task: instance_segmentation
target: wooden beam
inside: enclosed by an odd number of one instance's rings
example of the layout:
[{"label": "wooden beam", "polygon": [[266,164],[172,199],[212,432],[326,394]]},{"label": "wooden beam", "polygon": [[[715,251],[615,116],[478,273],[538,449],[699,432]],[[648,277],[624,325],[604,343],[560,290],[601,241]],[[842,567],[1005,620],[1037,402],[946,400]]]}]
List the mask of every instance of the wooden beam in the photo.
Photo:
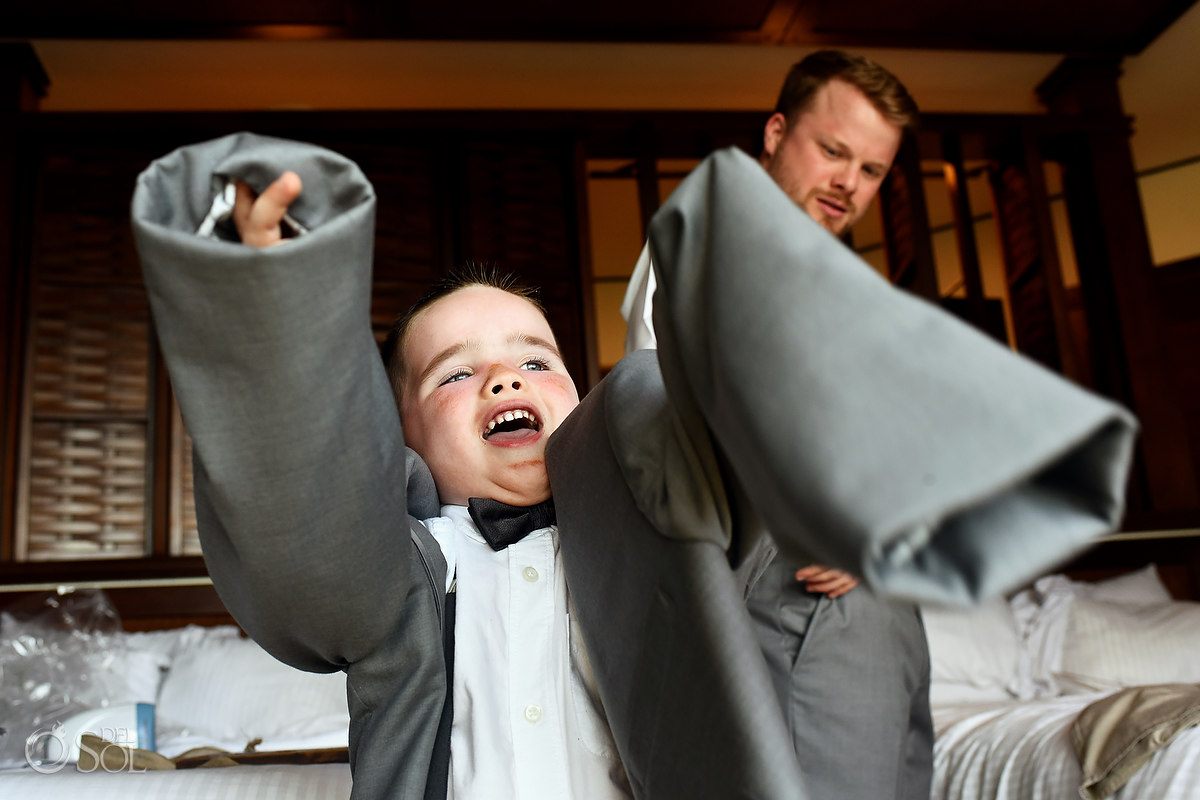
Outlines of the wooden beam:
[{"label": "wooden beam", "polygon": [[27,115],[36,111],[39,99],[45,95],[49,80],[32,47],[23,43],[0,43],[0,221],[0,339],[0,562],[12,560],[15,523],[17,469],[25,335],[25,304],[28,280],[30,173],[22,122]]},{"label": "wooden beam", "polygon": [[985,303],[976,239],[967,183],[968,179],[963,160],[960,138],[957,134],[945,134],[942,143],[942,151],[945,178],[950,198],[956,237],[957,248],[966,294],[967,318],[981,330],[988,330],[984,307]]},{"label": "wooden beam", "polygon": [[884,231],[889,277],[893,283],[917,295],[936,303],[940,300],[929,219],[919,155],[915,137],[906,135],[891,171],[880,192],[880,207],[884,222]]},{"label": "wooden beam", "polygon": [[642,226],[642,238],[647,240],[650,221],[661,205],[657,159],[660,147],[652,125],[648,123],[642,123],[637,126],[635,134],[635,173],[639,210]]},{"label": "wooden beam", "polygon": [[1085,383],[1070,330],[1067,304],[1050,212],[1042,159],[1033,136],[1027,131],[1017,130],[1000,143],[988,170],[1002,252],[1013,324],[1013,337],[1018,350],[1048,367],[1079,383]]},{"label": "wooden beam", "polygon": [[[1200,507],[1200,470],[1187,446],[1187,427],[1170,367],[1169,348],[1159,323],[1152,282],[1154,269],[1127,132],[1072,137],[1058,148],[1063,164],[1064,189],[1079,270],[1098,389],[1130,405],[1141,422],[1140,447],[1150,509],[1162,511]],[[1118,89],[1119,59],[1067,58],[1038,89],[1039,98],[1055,113],[1125,120]]]}]

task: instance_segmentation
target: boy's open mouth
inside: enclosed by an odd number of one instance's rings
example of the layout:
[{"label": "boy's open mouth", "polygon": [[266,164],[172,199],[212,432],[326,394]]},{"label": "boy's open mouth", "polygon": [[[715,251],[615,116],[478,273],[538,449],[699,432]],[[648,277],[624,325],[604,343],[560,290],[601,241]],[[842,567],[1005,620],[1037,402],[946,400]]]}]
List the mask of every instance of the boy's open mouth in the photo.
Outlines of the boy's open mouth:
[{"label": "boy's open mouth", "polygon": [[484,440],[489,440],[495,437],[504,441],[524,439],[540,431],[541,423],[532,412],[522,409],[514,409],[496,415],[489,423],[483,434]]}]

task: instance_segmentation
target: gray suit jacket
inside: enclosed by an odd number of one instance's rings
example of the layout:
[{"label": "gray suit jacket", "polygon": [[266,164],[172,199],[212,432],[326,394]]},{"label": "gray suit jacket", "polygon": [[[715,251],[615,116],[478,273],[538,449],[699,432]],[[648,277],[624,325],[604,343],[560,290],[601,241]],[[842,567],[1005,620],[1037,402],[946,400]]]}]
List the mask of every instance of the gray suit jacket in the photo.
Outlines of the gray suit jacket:
[{"label": "gray suit jacket", "polygon": [[864,577],[878,592],[915,599],[965,603],[1004,591],[1069,557],[1118,523],[1135,427],[1128,413],[1067,383],[924,302],[895,289],[800,210],[753,160],[734,149],[710,155],[680,186],[651,222],[650,241],[659,288],[654,304],[659,364],[650,350],[628,355],[557,431],[547,450],[567,577],[616,740],[632,784],[645,796],[783,798],[801,792],[776,701],[764,698],[765,677],[741,596],[769,529],[779,548],[799,561],[834,565]]},{"label": "gray suit jacket", "polygon": [[[792,531],[779,547],[860,573],[880,590],[920,597],[968,599],[1004,589],[1076,550],[1117,522],[1133,426],[1125,412],[1068,386],[881,282],[792,206],[752,160],[727,151],[708,159],[656,217],[651,238],[663,297],[658,298],[661,370],[652,353],[624,360],[551,439],[548,453],[566,572],[622,759],[640,798],[803,798],[802,779],[741,600],[771,545],[763,530]],[[444,561],[418,520],[438,513],[429,471],[408,451],[368,324],[374,203],[371,187],[352,162],[317,148],[241,134],[172,152],[139,178],[133,204],[134,227],[157,330],[195,451],[197,510],[206,559],[221,597],[248,632],[279,658],[303,669],[347,671],[355,797],[434,797],[445,791],[444,775],[430,776],[446,690],[441,626]],[[291,212],[311,233],[264,251],[194,235],[224,177],[241,177],[260,190],[285,168],[299,171],[306,190]]]},{"label": "gray suit jacket", "polygon": [[[177,151],[152,164],[139,178],[133,202],[134,229],[160,342],[194,447],[196,508],[205,558],[221,599],[248,633],[277,658],[307,671],[345,670],[351,719],[350,741],[355,798],[444,797],[446,781],[427,781],[447,689],[441,627],[446,565],[436,544],[416,519],[435,516],[439,507],[430,475],[404,444],[394,401],[370,330],[369,303],[375,202],[372,187],[354,164],[325,150],[241,134]],[[226,175],[244,178],[260,191],[286,167],[299,172],[306,190],[291,212],[312,231],[301,239],[263,250],[195,235]]]}]

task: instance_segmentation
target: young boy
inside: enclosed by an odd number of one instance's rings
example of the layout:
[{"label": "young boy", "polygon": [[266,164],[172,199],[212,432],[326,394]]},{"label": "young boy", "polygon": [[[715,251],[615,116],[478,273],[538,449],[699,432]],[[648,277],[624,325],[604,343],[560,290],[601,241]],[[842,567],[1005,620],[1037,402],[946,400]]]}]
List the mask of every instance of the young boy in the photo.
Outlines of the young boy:
[{"label": "young boy", "polygon": [[[1115,523],[1132,425],[1123,411],[1071,389],[866,275],[744,156],[720,152],[696,171],[657,218],[651,237],[662,293],[655,311],[661,351],[628,357],[579,406],[544,319],[528,300],[491,286],[454,287],[417,311],[395,340],[394,385],[385,376],[368,324],[373,206],[372,189],[352,163],[318,148],[243,134],[175,151],[143,172],[133,202],[134,228],[161,343],[194,445],[197,513],[213,584],[246,631],[280,659],[306,670],[347,672],[354,797],[610,797],[625,791],[617,752],[635,797],[803,799],[802,777],[745,610],[744,595],[765,552],[763,528],[790,532],[780,548],[861,574],[880,589],[960,600],[998,591],[1062,557]],[[230,230],[223,220],[230,205],[244,244],[196,235]],[[308,233],[280,244],[285,210]],[[866,320],[845,331],[846,304],[860,304]],[[718,334],[731,324],[742,334],[731,352]],[[551,485],[562,536],[545,516]],[[919,355],[899,365],[887,357],[913,347]],[[235,178],[261,191],[232,196]],[[744,262],[739,272],[712,262],[726,257]],[[444,633],[455,643],[450,679]],[[848,371],[841,357],[849,353],[864,361]],[[505,515],[491,499],[524,507]],[[1007,542],[992,534],[1021,522]],[[930,424],[951,443],[928,439]],[[522,539],[519,516],[533,517]]]},{"label": "young boy", "polygon": [[[451,741],[453,797],[617,798],[630,796],[571,615],[561,564],[544,452],[548,439],[579,401],[544,313],[528,291],[491,272],[474,268],[440,282],[397,323],[385,344],[384,355],[408,444],[422,457],[432,472],[442,507],[440,516],[423,521],[439,545],[456,588],[452,690],[454,717]],[[526,527],[488,528],[485,498],[531,513]]]}]

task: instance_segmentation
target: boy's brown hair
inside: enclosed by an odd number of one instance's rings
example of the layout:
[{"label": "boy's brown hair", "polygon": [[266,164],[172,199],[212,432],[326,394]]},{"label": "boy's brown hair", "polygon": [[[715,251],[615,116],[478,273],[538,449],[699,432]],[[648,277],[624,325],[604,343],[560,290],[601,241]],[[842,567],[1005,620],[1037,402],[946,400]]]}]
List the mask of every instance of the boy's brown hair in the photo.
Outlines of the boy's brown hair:
[{"label": "boy's brown hair", "polygon": [[469,262],[461,267],[450,271],[429,287],[423,295],[394,322],[381,348],[381,354],[392,390],[399,404],[403,387],[405,367],[403,356],[404,340],[414,320],[422,311],[441,299],[461,289],[473,286],[482,286],[496,288],[527,300],[545,316],[545,308],[538,298],[538,289],[520,283],[516,275],[500,271],[496,266]]}]

